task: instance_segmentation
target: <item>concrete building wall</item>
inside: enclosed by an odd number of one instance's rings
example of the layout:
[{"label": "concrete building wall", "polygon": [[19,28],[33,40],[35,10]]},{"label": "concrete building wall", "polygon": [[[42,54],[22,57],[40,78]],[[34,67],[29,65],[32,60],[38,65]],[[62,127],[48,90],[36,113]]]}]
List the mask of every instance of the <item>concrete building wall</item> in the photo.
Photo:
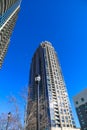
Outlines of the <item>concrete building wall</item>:
[{"label": "concrete building wall", "polygon": [[[87,103],[87,89],[84,90],[75,96],[73,97],[75,106],[77,108],[82,105],[86,103]],[[84,101],[83,102],[83,100],[84,100]]]},{"label": "concrete building wall", "polygon": [[81,130],[87,130],[87,89],[84,90],[78,94],[73,98],[74,100],[74,105],[75,103],[76,110],[79,120],[81,126]]},{"label": "concrete building wall", "polygon": [[50,130],[80,130],[80,128],[69,128],[66,127],[62,128],[53,128]]}]

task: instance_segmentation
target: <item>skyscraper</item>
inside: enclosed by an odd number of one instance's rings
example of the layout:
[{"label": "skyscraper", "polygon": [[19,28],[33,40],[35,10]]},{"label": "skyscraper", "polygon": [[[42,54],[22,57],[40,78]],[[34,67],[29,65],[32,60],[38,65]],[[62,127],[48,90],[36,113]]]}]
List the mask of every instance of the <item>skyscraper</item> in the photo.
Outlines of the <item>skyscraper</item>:
[{"label": "skyscraper", "polygon": [[[44,43],[43,41],[37,49],[32,59],[31,67],[30,72],[30,76],[29,89],[28,98],[27,113],[26,126],[26,130],[70,130],[75,130],[76,128],[69,100],[67,90],[65,85],[58,58],[53,46],[49,42],[45,41]],[[38,85],[38,82],[37,84],[35,78],[36,80],[38,73],[41,78],[41,82],[40,80]],[[39,101],[39,106],[38,103],[38,99]],[[38,129],[38,125],[39,125],[39,129]],[[38,96],[39,93],[39,98]],[[38,111],[39,108],[39,113]],[[38,88],[39,86],[39,90]]]},{"label": "skyscraper", "polygon": [[0,0],[0,68],[2,65],[2,63],[8,47],[10,41],[10,37],[12,33],[12,31],[16,22],[17,16],[20,8],[20,4],[21,0]]},{"label": "skyscraper", "polygon": [[74,97],[74,105],[75,103],[76,110],[79,120],[81,126],[81,130],[87,130],[87,89],[85,89],[85,90],[81,92],[75,96]]}]

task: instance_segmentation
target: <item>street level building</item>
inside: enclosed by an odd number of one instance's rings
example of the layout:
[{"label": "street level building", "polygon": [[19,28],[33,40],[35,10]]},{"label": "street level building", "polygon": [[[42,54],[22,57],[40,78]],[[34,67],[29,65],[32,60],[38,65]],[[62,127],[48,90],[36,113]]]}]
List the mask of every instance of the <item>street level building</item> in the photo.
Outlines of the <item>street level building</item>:
[{"label": "street level building", "polygon": [[[77,129],[75,123],[72,112],[71,108],[67,91],[63,77],[61,70],[61,69],[57,55],[54,48],[50,42],[45,41],[44,43],[43,41],[37,49],[32,59],[31,67],[30,72],[29,90],[28,95],[27,113],[26,124],[26,130],[75,130]],[[38,73],[41,79],[37,84],[36,79],[36,75],[38,75]],[[38,88],[39,86],[39,90]],[[39,94],[39,98],[38,96]],[[39,104],[38,102],[39,100]],[[39,109],[39,113],[38,111]]]},{"label": "street level building", "polygon": [[10,40],[10,37],[12,33],[12,31],[16,22],[18,14],[20,7],[21,0],[0,0],[0,68],[2,65],[2,63],[6,53]]},{"label": "street level building", "polygon": [[81,92],[74,97],[74,102],[76,110],[79,120],[81,126],[81,130],[87,130],[87,89],[85,89],[85,90]]}]

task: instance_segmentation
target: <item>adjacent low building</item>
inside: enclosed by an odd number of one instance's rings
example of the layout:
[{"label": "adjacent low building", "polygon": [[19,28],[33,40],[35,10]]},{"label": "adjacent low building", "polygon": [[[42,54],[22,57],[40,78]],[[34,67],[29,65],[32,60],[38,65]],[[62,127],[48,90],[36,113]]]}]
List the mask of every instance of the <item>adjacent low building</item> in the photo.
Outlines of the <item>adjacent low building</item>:
[{"label": "adjacent low building", "polygon": [[87,130],[87,89],[84,90],[78,94],[74,97],[74,102],[76,110],[79,120],[81,126],[81,130]]}]

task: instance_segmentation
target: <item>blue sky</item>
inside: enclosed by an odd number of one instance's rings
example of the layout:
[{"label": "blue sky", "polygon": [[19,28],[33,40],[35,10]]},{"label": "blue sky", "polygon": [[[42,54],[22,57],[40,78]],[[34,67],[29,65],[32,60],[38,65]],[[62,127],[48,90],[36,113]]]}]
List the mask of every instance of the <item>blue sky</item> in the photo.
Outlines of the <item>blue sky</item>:
[{"label": "blue sky", "polygon": [[[6,107],[7,98],[6,97],[11,93],[18,95],[18,93],[21,89],[23,86],[27,86],[29,77],[29,74],[31,59],[34,53],[40,42],[47,40],[51,42],[55,48],[56,52],[57,51],[61,66],[64,77],[69,94],[69,96],[72,103],[72,97],[82,90],[86,88],[87,86],[87,1],[85,0],[31,0],[23,0],[17,22],[12,35],[11,40],[2,68],[0,71],[0,112],[8,112],[8,109]],[[78,127],[78,123],[77,118],[75,118],[77,125]]]}]

